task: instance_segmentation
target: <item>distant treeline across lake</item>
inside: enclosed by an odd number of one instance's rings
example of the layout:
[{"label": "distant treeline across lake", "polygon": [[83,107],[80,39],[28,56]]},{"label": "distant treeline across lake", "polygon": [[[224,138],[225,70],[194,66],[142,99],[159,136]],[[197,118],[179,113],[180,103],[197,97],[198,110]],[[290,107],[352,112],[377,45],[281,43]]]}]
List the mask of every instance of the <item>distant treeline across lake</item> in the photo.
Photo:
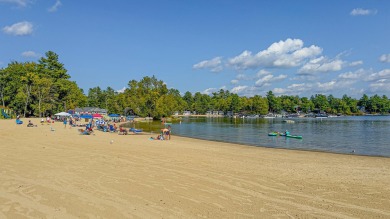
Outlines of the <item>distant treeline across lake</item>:
[{"label": "distant treeline across lake", "polygon": [[[390,157],[390,116],[343,116],[332,118],[294,118],[295,123],[286,123],[283,118],[266,119],[262,118],[256,119],[213,118],[203,117],[195,118],[191,117],[183,118],[182,123],[172,123],[172,131],[173,135],[177,135],[208,140],[236,143],[255,146],[319,151],[348,154]],[[293,135],[302,135],[304,139],[293,139],[280,136],[268,136],[269,132],[277,131],[282,132],[287,130]]]}]

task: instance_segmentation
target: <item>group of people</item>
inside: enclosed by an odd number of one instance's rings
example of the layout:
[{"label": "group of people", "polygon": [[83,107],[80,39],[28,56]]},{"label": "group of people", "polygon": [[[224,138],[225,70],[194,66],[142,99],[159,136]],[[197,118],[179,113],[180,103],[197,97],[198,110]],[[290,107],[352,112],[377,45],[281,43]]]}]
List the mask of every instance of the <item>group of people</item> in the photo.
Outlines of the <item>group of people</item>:
[{"label": "group of people", "polygon": [[37,125],[34,125],[31,120],[29,120],[27,126],[28,127],[37,127]]},{"label": "group of people", "polygon": [[90,123],[86,125],[85,129],[78,129],[80,133],[80,134],[85,135],[89,135],[93,133],[93,128],[92,123]]},{"label": "group of people", "polygon": [[[119,127],[119,129],[115,123],[110,123],[101,119],[102,120],[91,121],[87,124],[85,125],[85,129],[79,129],[77,130],[81,133],[79,134],[89,135],[93,132],[93,128],[96,126],[97,130],[101,130],[107,132],[117,132],[120,134],[126,135],[128,134],[127,130],[121,127]],[[162,129],[161,128],[161,132],[156,138],[152,137],[149,139],[154,140],[171,140],[171,126],[169,125]],[[69,122],[69,128],[76,126],[76,121],[71,117],[65,117],[60,119],[62,120],[65,129],[67,126]],[[54,119],[53,122],[49,115],[46,119],[42,118],[40,122],[44,125],[45,122],[49,124],[54,123]],[[37,127],[30,119],[26,127]],[[20,119],[18,115],[17,117],[17,124],[21,124],[23,123]]]},{"label": "group of people", "polygon": [[64,127],[65,129],[68,123],[68,119],[69,121],[69,128],[77,126],[76,124],[76,120],[71,117],[69,117],[69,119],[65,117],[64,119],[63,117],[63,121]]},{"label": "group of people", "polygon": [[167,128],[161,129],[161,132],[156,138],[152,137],[149,139],[154,140],[171,140],[171,128],[170,124]]},{"label": "group of people", "polygon": [[95,121],[95,125],[99,131],[100,130],[106,132],[117,132],[118,130],[118,128],[115,123],[110,123],[102,119],[100,120]]}]

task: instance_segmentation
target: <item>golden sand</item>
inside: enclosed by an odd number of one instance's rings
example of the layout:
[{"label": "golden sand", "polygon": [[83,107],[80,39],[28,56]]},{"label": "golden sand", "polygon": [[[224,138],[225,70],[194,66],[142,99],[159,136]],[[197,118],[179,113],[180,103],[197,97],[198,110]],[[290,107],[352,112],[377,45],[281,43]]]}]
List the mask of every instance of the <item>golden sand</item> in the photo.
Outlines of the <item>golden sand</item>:
[{"label": "golden sand", "polygon": [[150,135],[121,135],[96,131],[94,135],[87,136],[78,134],[77,128],[64,128],[62,123],[55,123],[51,126],[56,130],[51,132],[50,125],[41,125],[38,118],[34,120],[38,127],[27,128],[26,124],[16,125],[14,120],[0,120],[0,218],[194,218],[390,218],[390,158],[383,158],[264,148],[199,140],[173,136],[171,141],[156,141],[149,140]]}]

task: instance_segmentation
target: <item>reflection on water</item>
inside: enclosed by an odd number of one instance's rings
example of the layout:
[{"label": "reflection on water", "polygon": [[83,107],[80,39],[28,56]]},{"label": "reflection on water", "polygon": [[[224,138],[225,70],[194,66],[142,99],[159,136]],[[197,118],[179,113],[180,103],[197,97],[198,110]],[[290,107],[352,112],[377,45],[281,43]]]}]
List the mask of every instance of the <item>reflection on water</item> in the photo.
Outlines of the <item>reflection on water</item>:
[{"label": "reflection on water", "polygon": [[[352,154],[379,156],[385,156],[390,157],[390,117],[386,116],[360,116],[358,117],[345,117],[318,119],[312,118],[298,118],[294,119],[295,123],[284,123],[282,118],[270,119],[244,119],[222,118],[183,118],[182,123],[176,123],[172,124],[173,134],[203,139],[267,147],[325,151],[330,152]],[[268,133],[274,131],[284,132],[287,129],[291,134],[302,135],[304,139],[293,139],[282,137],[268,137]]]}]

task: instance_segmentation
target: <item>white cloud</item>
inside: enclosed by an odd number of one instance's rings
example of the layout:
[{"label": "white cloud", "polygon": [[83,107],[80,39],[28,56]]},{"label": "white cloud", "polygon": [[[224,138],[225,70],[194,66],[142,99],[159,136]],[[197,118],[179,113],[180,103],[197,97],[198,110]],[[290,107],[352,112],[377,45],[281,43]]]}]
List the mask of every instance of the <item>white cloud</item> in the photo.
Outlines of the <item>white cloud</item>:
[{"label": "white cloud", "polygon": [[360,61],[356,61],[349,63],[350,68],[351,67],[354,67],[360,65],[364,64],[363,63],[363,61],[359,60]]},{"label": "white cloud", "polygon": [[232,88],[230,92],[232,93],[241,94],[247,90],[248,86],[238,86],[233,88]]},{"label": "white cloud", "polygon": [[306,93],[312,89],[312,85],[311,84],[301,83],[299,84],[292,84],[288,86],[285,88],[275,88],[272,90],[275,94],[280,95],[299,95],[306,92]]},{"label": "white cloud", "polygon": [[29,22],[25,21],[17,23],[16,23],[10,26],[6,26],[3,28],[3,32],[4,32],[7,34],[18,36],[28,35],[32,34],[33,30],[33,24]]},{"label": "white cloud", "polygon": [[220,57],[216,57],[210,60],[205,60],[198,63],[194,65],[193,64],[193,69],[211,69],[212,72],[219,72],[223,70],[222,63],[222,58]]},{"label": "white cloud", "polygon": [[343,65],[345,62],[339,59],[332,60],[328,60],[326,57],[322,56],[321,57],[314,59],[311,60],[299,69],[298,72],[300,74],[307,74],[322,73],[334,71],[338,71],[342,69]]},{"label": "white cloud", "polygon": [[378,82],[372,83],[369,85],[369,88],[372,93],[385,92],[390,92],[390,80],[382,79],[384,80],[379,80]]},{"label": "white cloud", "polygon": [[307,84],[303,83],[299,84],[292,84],[287,87],[289,89],[300,90],[304,90],[308,88]]},{"label": "white cloud", "polygon": [[124,93],[124,92],[126,89],[126,87],[121,88],[123,89],[116,90],[117,93]]},{"label": "white cloud", "polygon": [[227,90],[227,87],[225,86],[223,86],[219,88],[219,90],[224,89],[222,90]]},{"label": "white cloud", "polygon": [[48,9],[49,12],[56,12],[58,9],[62,4],[60,0],[57,0],[53,6]]},{"label": "white cloud", "polygon": [[255,86],[260,87],[267,86],[271,84],[269,83],[283,81],[286,77],[287,79],[287,75],[282,75],[284,74],[275,77],[271,74],[269,75],[267,75],[261,78],[255,82]]},{"label": "white cloud", "polygon": [[316,84],[316,90],[321,92],[325,92],[329,91],[334,90],[336,83],[336,81],[329,81],[331,82],[326,82],[322,83],[318,82]]},{"label": "white cloud", "polygon": [[340,74],[339,74],[338,78],[348,80],[356,80],[362,78],[363,75],[367,73],[364,69],[359,69],[353,72],[348,72]]},{"label": "white cloud", "polygon": [[36,53],[33,51],[26,51],[21,54],[23,57],[30,58],[36,58],[40,56],[40,55]]},{"label": "white cloud", "polygon": [[233,79],[232,81],[231,79],[231,84],[233,84],[234,85],[239,83],[239,80]]},{"label": "white cloud", "polygon": [[19,6],[20,7],[25,7],[32,1],[30,0],[0,0],[0,4],[1,2],[15,4]]},{"label": "white cloud", "polygon": [[271,74],[271,72],[267,71],[263,69],[261,70],[260,71],[256,73],[256,77],[259,78],[263,77],[262,76]]},{"label": "white cloud", "polygon": [[210,88],[206,89],[200,93],[210,95],[215,92],[219,92],[222,88],[222,90],[227,90],[227,87],[226,86],[222,86],[219,88]]},{"label": "white cloud", "polygon": [[[318,93],[325,94],[332,94],[334,95],[346,93],[347,89],[348,90],[350,91],[354,90],[356,93],[356,90],[352,85],[357,82],[354,80],[332,80],[330,81],[325,82],[305,83],[297,83],[286,86],[288,87],[283,88],[279,87],[275,88],[272,90],[275,94],[280,95],[310,95]],[[353,93],[351,92],[347,92],[348,93]]]},{"label": "white cloud", "polygon": [[239,80],[248,80],[248,77],[244,74],[237,74],[236,79]]},{"label": "white cloud", "polygon": [[360,8],[357,8],[353,9],[350,13],[350,15],[355,16],[360,16],[371,15],[375,15],[377,12],[377,10],[365,9]]},{"label": "white cloud", "polygon": [[382,62],[386,63],[390,63],[390,54],[384,54],[380,56],[379,60]]},{"label": "white cloud", "polygon": [[210,88],[206,89],[202,92],[200,93],[210,95],[214,92],[218,91],[218,89],[216,88]]},{"label": "white cloud", "polygon": [[301,65],[304,60],[320,55],[322,53],[322,49],[320,47],[313,45],[309,47],[303,47],[303,41],[299,39],[290,39],[290,38],[284,41],[275,42],[265,50],[261,51],[254,55],[250,51],[246,50],[239,55],[228,60],[228,65],[233,67],[236,69],[252,69],[260,67],[281,67],[285,68],[294,67]]},{"label": "white cloud", "polygon": [[259,93],[263,92],[257,87],[251,86],[247,86],[246,85],[242,86],[238,86],[234,87],[229,91],[232,93],[234,93],[240,96],[245,96],[250,97],[255,95],[259,95]]},{"label": "white cloud", "polygon": [[366,81],[377,81],[383,79],[390,79],[390,69],[384,69],[384,70],[374,73],[372,73],[365,78]]},{"label": "white cloud", "polygon": [[326,93],[336,95],[334,94],[341,93],[351,93],[346,90],[350,90],[353,89],[352,85],[357,82],[354,80],[333,80],[331,81],[322,83],[318,82],[314,84],[313,84],[311,93]]}]

